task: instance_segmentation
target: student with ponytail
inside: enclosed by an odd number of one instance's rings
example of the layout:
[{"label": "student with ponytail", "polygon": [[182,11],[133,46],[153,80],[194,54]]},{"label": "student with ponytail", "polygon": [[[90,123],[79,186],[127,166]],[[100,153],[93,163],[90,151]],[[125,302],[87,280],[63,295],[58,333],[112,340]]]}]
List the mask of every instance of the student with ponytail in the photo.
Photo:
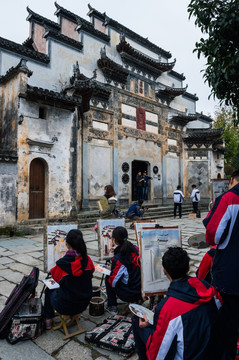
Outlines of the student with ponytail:
[{"label": "student with ponytail", "polygon": [[54,316],[54,309],[61,314],[68,315],[75,315],[80,313],[86,309],[92,296],[92,277],[95,269],[92,261],[87,254],[87,250],[81,230],[74,229],[69,231],[66,237],[66,245],[68,250],[64,256],[57,261],[55,266],[50,271],[52,277],[60,286],[58,289],[52,290],[46,289],[45,294],[44,313],[47,330],[51,329]]},{"label": "student with ponytail", "polygon": [[127,240],[128,234],[126,228],[119,226],[113,230],[112,237],[113,242],[116,246],[114,249],[114,256],[111,261],[111,272],[110,276],[107,276],[105,280],[108,299],[107,305],[105,306],[106,310],[112,314],[118,314],[117,305],[117,297],[122,300],[128,302],[135,302],[141,299],[141,276],[139,260],[139,252],[137,247]]}]

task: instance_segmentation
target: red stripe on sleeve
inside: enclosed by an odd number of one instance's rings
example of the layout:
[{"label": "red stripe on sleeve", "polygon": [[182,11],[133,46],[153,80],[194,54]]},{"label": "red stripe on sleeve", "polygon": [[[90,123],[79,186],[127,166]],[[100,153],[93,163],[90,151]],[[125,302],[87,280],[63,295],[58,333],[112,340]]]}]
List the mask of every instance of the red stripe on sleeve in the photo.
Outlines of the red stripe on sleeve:
[{"label": "red stripe on sleeve", "polygon": [[162,343],[170,321],[197,307],[199,305],[197,304],[188,303],[172,297],[170,297],[166,302],[162,308],[159,315],[157,323],[155,332],[150,336],[146,344],[147,356],[148,360],[155,360]]}]

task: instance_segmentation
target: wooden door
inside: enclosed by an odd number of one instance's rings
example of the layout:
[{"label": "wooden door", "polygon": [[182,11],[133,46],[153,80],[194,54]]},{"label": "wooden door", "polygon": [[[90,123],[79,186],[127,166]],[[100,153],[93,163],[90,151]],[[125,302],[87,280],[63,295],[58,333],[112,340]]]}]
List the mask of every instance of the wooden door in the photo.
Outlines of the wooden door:
[{"label": "wooden door", "polygon": [[45,167],[43,162],[39,159],[35,159],[31,162],[30,169],[30,178],[29,201],[29,218],[31,219],[40,218],[44,218],[45,192]]}]

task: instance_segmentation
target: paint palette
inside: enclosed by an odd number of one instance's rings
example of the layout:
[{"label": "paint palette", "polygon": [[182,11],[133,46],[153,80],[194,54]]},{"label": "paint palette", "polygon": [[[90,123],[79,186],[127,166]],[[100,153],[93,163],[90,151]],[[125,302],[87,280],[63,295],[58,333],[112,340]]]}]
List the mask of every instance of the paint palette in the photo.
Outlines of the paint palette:
[{"label": "paint palette", "polygon": [[133,313],[137,316],[141,318],[144,318],[143,314],[144,315],[146,316],[150,324],[153,325],[154,313],[154,312],[150,310],[143,306],[136,304],[130,304],[129,307],[132,313]]}]

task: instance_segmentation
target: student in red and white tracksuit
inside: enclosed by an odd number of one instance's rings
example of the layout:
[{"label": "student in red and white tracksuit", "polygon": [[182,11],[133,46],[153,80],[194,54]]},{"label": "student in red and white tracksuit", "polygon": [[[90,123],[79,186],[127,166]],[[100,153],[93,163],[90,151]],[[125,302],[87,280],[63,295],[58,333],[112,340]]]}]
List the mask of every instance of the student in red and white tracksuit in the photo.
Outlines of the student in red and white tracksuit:
[{"label": "student in red and white tracksuit", "polygon": [[192,277],[186,275],[189,269],[189,258],[186,251],[178,247],[172,247],[167,250],[162,258],[164,272],[171,282],[165,298],[158,304],[155,310],[154,321],[153,325],[150,326],[145,315],[143,320],[135,316],[133,319],[133,328],[137,352],[140,360],[167,360],[210,360],[210,352],[209,343],[212,329],[214,325],[218,312],[216,296],[219,296],[214,287],[202,280]]},{"label": "student in red and white tracksuit", "polygon": [[199,279],[201,279],[205,280],[210,283],[211,283],[212,279],[211,276],[211,272],[213,261],[213,259],[215,255],[217,246],[211,246],[210,250],[207,251],[203,257],[201,261],[196,274]]},{"label": "student in red and white tracksuit", "polygon": [[229,185],[229,190],[217,198],[212,208],[203,222],[206,229],[206,241],[211,245],[217,245],[212,267],[212,284],[220,293],[223,299],[223,305],[219,312],[219,320],[215,337],[215,359],[235,359],[236,353],[237,341],[239,322],[239,169],[232,174]]},{"label": "student in red and white tracksuit", "polygon": [[117,297],[126,302],[134,302],[141,299],[141,274],[139,260],[139,252],[137,247],[127,240],[128,234],[126,228],[119,226],[113,230],[112,239],[116,246],[114,250],[114,256],[111,261],[111,272],[110,276],[107,276],[105,281],[107,294],[107,305],[105,305],[106,310],[112,314],[116,314],[118,312],[117,307]]}]

